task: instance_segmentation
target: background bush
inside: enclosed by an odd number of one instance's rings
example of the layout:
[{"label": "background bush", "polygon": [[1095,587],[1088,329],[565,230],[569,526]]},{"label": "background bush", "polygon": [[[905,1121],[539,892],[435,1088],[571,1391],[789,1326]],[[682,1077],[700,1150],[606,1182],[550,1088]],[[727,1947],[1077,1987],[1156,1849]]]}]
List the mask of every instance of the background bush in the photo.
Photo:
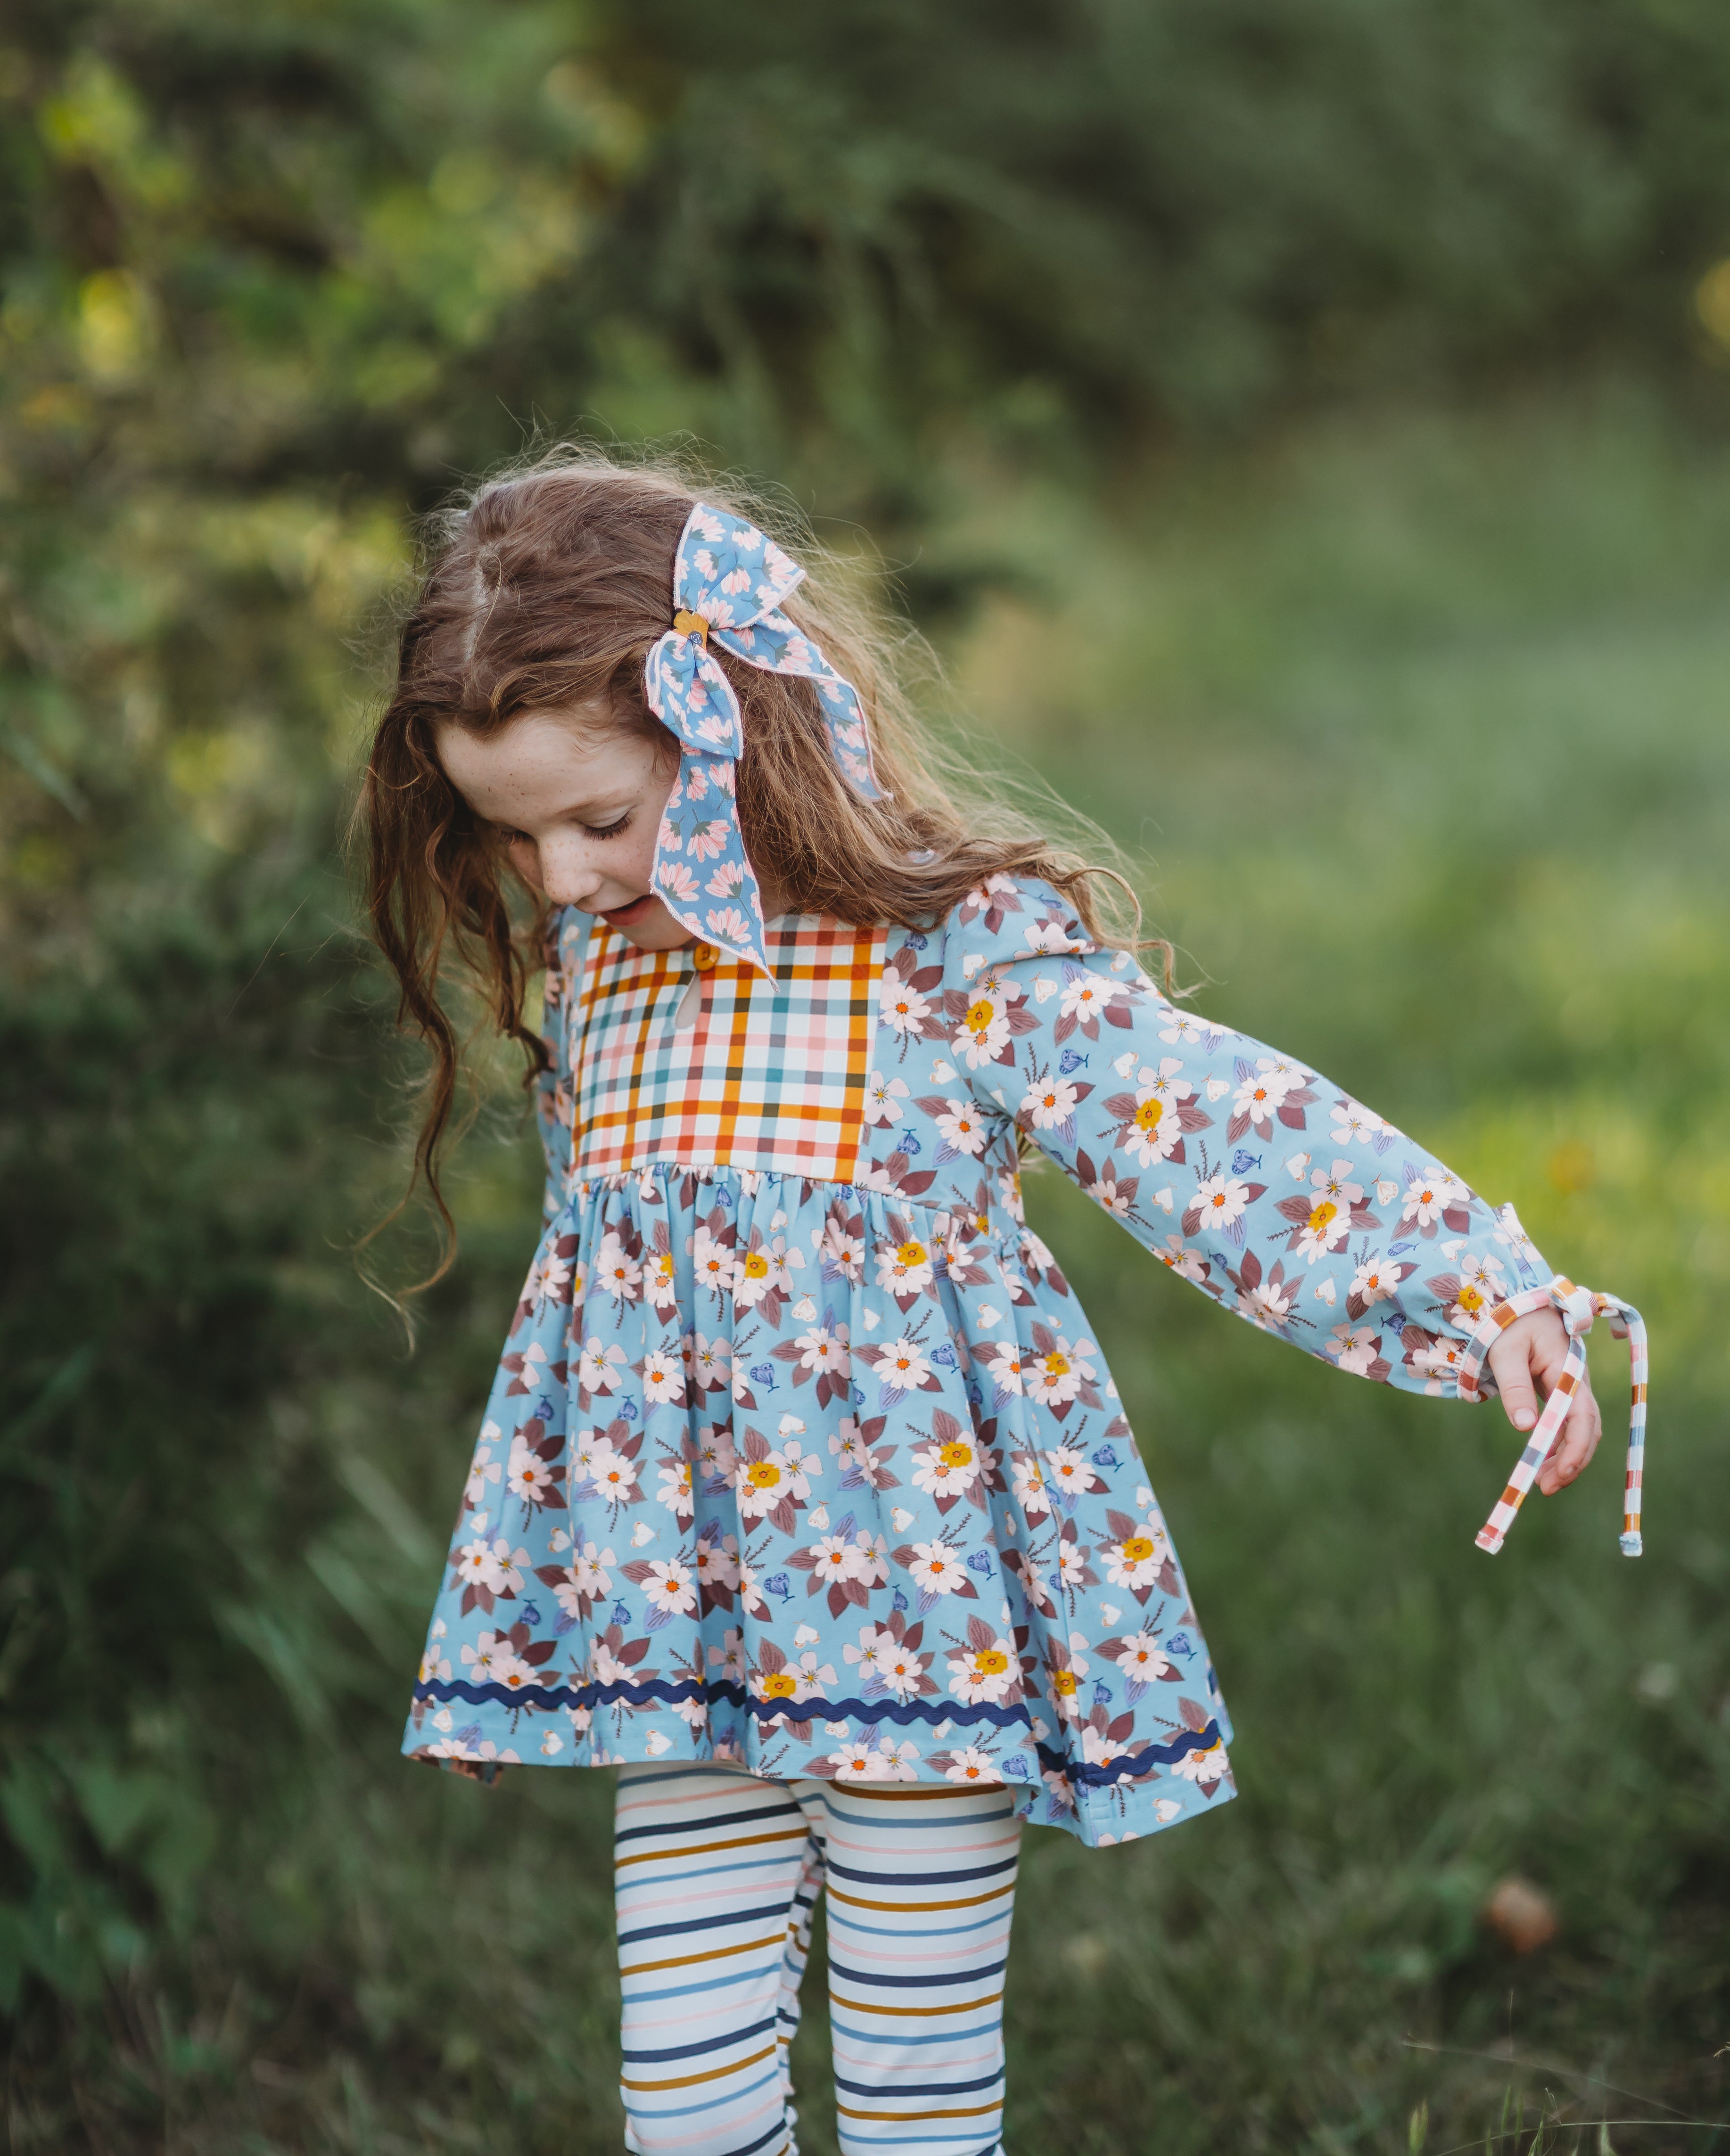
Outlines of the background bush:
[{"label": "background bush", "polygon": [[[1521,1212],[1557,1262],[1646,1306],[1657,1347],[1650,1549],[1639,1568],[1614,1557],[1616,1469],[1529,1517],[1493,1568],[1470,1545],[1510,1451],[1483,1419],[1344,1384],[1187,1299],[1053,1178],[1033,1199],[1084,1291],[1178,1530],[1239,1723],[1245,1798],[1213,1825],[1103,1859],[1032,1836],[1012,1986],[1015,2147],[1100,2152],[1722,2146],[1724,2112],[1727,1688],[1722,1430],[1727,1400],[1726,677],[1730,517],[1721,362],[1730,322],[1730,17],[1690,0],[1044,5],[492,5],[471,0],[22,4],[0,46],[0,1977],[14,2148],[533,2151],[615,2145],[605,1778],[520,1775],[488,1795],[399,1765],[396,1732],[472,1426],[534,1226],[536,1166],[503,1069],[457,1173],[465,1251],[410,1356],[348,1253],[399,1186],[406,1065],[356,923],[338,837],[415,514],[538,429],[698,443],[787,487],[832,539],[868,530],[976,718],[980,755],[1025,757],[1155,860],[1156,912],[1224,1016],[1336,1073]],[[1531,1876],[1563,1918],[1552,1948],[1511,1959],[1478,1921],[1491,1882]],[[802,2146],[828,2148],[820,2005],[812,2007]]]}]

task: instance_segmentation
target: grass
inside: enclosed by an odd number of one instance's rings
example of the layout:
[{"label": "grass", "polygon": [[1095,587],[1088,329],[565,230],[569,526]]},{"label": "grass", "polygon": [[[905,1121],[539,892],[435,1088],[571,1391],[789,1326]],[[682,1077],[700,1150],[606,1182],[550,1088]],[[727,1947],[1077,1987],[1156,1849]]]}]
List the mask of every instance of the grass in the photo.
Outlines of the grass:
[{"label": "grass", "polygon": [[[1011,525],[1044,606],[999,606],[957,657],[965,695],[1123,839],[1156,850],[1160,924],[1212,979],[1203,1006],[1315,1061],[1520,1210],[1554,1264],[1640,1302],[1652,1327],[1657,1378],[1646,1560],[1630,1566],[1615,1552],[1624,1371],[1609,1340],[1594,1348],[1610,1455],[1565,1502],[1534,1504],[1493,1563],[1471,1541],[1515,1450],[1500,1418],[1350,1387],[1150,1279],[1067,1187],[1043,1178],[1030,1204],[1094,1314],[1173,1522],[1237,1721],[1243,1799],[1216,1821],[1102,1862],[1033,1836],[1012,1982],[1018,2072],[1010,2144],[1116,2152],[1508,2146],[1596,2147],[1599,2118],[1618,2148],[1708,2149],[1728,2138],[1722,2076],[1726,1722],[1724,1490],[1713,1455],[1725,1401],[1727,927],[1720,881],[1730,794],[1730,499],[1722,458],[1673,436],[1647,406],[1609,392],[1573,408],[1341,425],[1240,465],[1153,484],[1121,535],[1053,510]],[[1562,1912],[1557,1943],[1526,1959],[1507,1954],[1477,1920],[1493,1881],[1527,1876]]]},{"label": "grass", "polygon": [[[1342,2156],[1343,2151],[1699,2152],[1730,2148],[1723,1931],[1730,1910],[1730,1640],[1725,1481],[1716,1450],[1730,1392],[1730,1161],[1724,859],[1730,858],[1730,460],[1629,392],[1477,414],[1358,414],[1237,459],[1153,471],[1109,512],[980,475],[936,550],[1005,561],[1022,597],[991,602],[948,654],[976,719],[1156,864],[1158,925],[1178,940],[1205,1008],[1316,1063],[1520,1211],[1553,1263],[1639,1302],[1653,1327],[1655,1380],[1646,1559],[1618,1557],[1621,1350],[1594,1345],[1611,1455],[1566,1500],[1532,1503],[1494,1562],[1471,1543],[1516,1450],[1500,1419],[1351,1383],[1226,1319],[1163,1273],[1054,1176],[1035,1178],[1029,1204],[1087,1302],[1174,1526],[1236,1720],[1242,1799],[1206,1823],[1103,1855],[1046,1831],[1028,1836],[1009,1992],[1014,2156]],[[544,2153],[617,2148],[606,1777],[518,1774],[490,1794],[397,1764],[397,1713],[517,1260],[533,1236],[533,1163],[497,1144],[471,1152],[464,1195],[473,1267],[454,1393],[381,1360],[300,1404],[356,1455],[354,1510],[308,1556],[339,1590],[345,1556],[391,1551],[371,1617],[378,1707],[284,1796],[178,1981],[117,1999],[104,2061],[172,2151]],[[1493,1883],[1516,1873],[1551,1897],[1562,1925],[1547,1948],[1511,1955],[1480,1917]],[[797,2053],[805,2156],[833,2152],[821,1991],[815,1978]],[[13,2101],[14,2147],[66,2146],[78,2122]]]}]

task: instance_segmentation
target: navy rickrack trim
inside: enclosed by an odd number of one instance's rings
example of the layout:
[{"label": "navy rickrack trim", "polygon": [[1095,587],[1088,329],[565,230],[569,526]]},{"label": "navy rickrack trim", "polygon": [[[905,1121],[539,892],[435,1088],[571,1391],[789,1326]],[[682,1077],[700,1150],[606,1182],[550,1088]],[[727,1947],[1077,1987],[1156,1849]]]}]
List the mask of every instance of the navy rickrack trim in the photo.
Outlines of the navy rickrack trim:
[{"label": "navy rickrack trim", "polygon": [[[768,1722],[795,1711],[791,1701],[757,1701],[734,1681],[718,1680],[700,1684],[693,1680],[593,1682],[577,1686],[510,1686],[453,1679],[416,1684],[414,1698],[532,1707],[543,1710],[624,1703],[634,1706],[673,1704],[701,1697],[712,1702],[721,1700]],[[869,1721],[893,1721],[904,1727],[916,1722],[991,1722],[995,1727],[1031,1728],[1031,1714],[1026,1707],[918,1700],[901,1702],[808,1699],[796,1703],[795,1718],[801,1720],[857,1718]]]},{"label": "navy rickrack trim", "polygon": [[[666,1677],[651,1677],[643,1684],[472,1684],[463,1677],[414,1686],[415,1699],[464,1699],[476,1707],[494,1700],[502,1707],[595,1707],[675,1706],[682,1699],[723,1699],[765,1722],[795,1710],[792,1699],[753,1699],[744,1687],[723,1676],[703,1685],[683,1676],[675,1684]],[[983,1699],[971,1707],[940,1699],[800,1699],[796,1718],[802,1722],[839,1722],[844,1714],[877,1722],[993,1722],[1001,1729],[1031,1729],[1034,1720],[1026,1707],[996,1707]]]},{"label": "navy rickrack trim", "polygon": [[[1031,1735],[1032,1717],[1027,1708],[924,1700],[898,1702],[810,1699],[796,1703],[757,1701],[736,1682],[722,1681],[700,1685],[690,1680],[511,1688],[500,1684],[451,1680],[417,1683],[413,1695],[419,1702],[492,1704],[543,1711],[614,1704],[672,1704],[698,1698],[725,1702],[767,1723],[785,1717],[804,1721],[857,1720],[868,1723],[989,1723],[999,1728],[1018,1727]],[[1105,1766],[1073,1759],[1034,1740],[1041,1764],[1088,1786],[1107,1786],[1222,1743],[1218,1725],[1211,1721],[1202,1732],[1183,1730],[1166,1744],[1151,1743]]]}]

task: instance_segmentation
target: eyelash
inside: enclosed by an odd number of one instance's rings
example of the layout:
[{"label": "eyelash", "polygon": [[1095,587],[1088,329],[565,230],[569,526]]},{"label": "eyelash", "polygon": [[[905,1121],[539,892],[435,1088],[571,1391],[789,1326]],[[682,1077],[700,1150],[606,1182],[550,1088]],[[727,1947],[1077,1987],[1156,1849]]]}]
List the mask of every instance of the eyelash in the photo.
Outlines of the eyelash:
[{"label": "eyelash", "polygon": [[[584,826],[588,834],[599,839],[606,840],[621,835],[632,822],[635,811],[628,811],[614,823],[604,827]],[[507,829],[502,834],[507,844],[533,843],[523,832]]]}]

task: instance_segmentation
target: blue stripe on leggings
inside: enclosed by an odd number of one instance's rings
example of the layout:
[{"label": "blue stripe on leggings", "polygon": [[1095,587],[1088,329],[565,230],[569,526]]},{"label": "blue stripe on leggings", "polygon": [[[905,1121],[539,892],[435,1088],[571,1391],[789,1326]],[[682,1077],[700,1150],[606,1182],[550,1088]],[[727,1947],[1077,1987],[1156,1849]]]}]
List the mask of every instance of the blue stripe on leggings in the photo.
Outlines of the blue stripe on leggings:
[{"label": "blue stripe on leggings", "polygon": [[850,1911],[831,1902],[829,1929],[900,1939],[952,1938],[1001,1925],[1005,1919],[1001,1908],[973,1922],[945,1927],[936,1925],[924,1927],[870,1924],[861,1922]]},{"label": "blue stripe on leggings", "polygon": [[862,2083],[843,2080],[837,2071],[834,2080],[837,2091],[849,2094],[874,2098],[892,2095],[895,2098],[961,2096],[997,2088],[1003,2082],[1004,2074],[999,2071],[971,2082],[945,2082],[906,2086],[897,2085],[893,2091],[887,2091],[877,2083]]},{"label": "blue stripe on leggings", "polygon": [[[663,1838],[722,1835],[741,1826],[761,1827],[767,1823],[765,1813],[753,1807],[738,1810],[710,1812],[691,1818],[679,1817],[676,1824],[664,1820],[615,1832],[615,1853],[640,1841]],[[779,1815],[790,1829],[795,1808]]]},{"label": "blue stripe on leggings", "polygon": [[841,1979],[866,1985],[888,1989],[963,1987],[1001,1974],[1007,1967],[1007,1958],[992,1963],[970,1964],[964,1972],[914,1975],[856,1969],[837,1964],[832,1953],[829,1964],[832,1981]]},{"label": "blue stripe on leggings", "polygon": [[[717,2094],[698,2103],[665,2108],[657,2107],[650,2112],[627,2103],[626,2108],[633,2127],[641,2138],[641,2127],[662,2120],[690,2118],[761,2090],[779,2078],[779,2065],[748,2084],[729,2087],[717,2083]],[[749,2147],[759,2147],[771,2136],[765,2135]],[[785,2131],[785,2121],[778,2122],[778,2128]],[[634,2097],[646,2092],[630,2092]]]},{"label": "blue stripe on leggings", "polygon": [[766,1903],[703,1918],[686,1918],[619,1933],[618,1943],[620,1948],[648,1940],[692,1932],[725,1928],[785,1916],[785,1905]]},{"label": "blue stripe on leggings", "polygon": [[[707,2038],[694,2043],[660,2050],[629,2050],[620,2052],[626,2062],[632,2064],[658,2064],[692,2057],[718,2048],[717,2039]],[[728,2044],[744,2043],[776,2027],[776,2017],[771,2016],[744,2027],[729,2030],[724,2041]]]},{"label": "blue stripe on leggings", "polygon": [[913,1897],[929,1887],[971,1884],[1016,1872],[1019,1856],[1012,1856],[1007,1859],[988,1865],[954,1871],[927,1871],[919,1866],[916,1861],[900,1870],[885,1871],[862,1871],[832,1862],[827,1868],[832,1877],[850,1882],[895,1887]]},{"label": "blue stripe on leggings", "polygon": [[912,2035],[898,2033],[888,2038],[882,2030],[853,2025],[843,2018],[848,2001],[832,2002],[830,2017],[832,2036],[837,2033],[877,2046],[890,2044],[898,2049],[937,2045],[954,2045],[990,2032],[984,2016],[988,2010],[981,2008],[981,2019],[970,2027],[951,2020],[940,2030],[924,2035]]}]

